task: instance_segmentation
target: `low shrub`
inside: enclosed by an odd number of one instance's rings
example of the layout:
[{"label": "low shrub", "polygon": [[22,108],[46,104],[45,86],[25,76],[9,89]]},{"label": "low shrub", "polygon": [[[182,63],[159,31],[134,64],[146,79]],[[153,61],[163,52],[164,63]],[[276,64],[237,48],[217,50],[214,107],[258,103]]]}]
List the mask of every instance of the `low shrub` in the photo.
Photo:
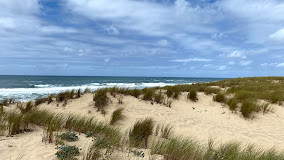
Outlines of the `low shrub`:
[{"label": "low shrub", "polygon": [[225,98],[224,94],[220,93],[216,94],[218,95],[213,96],[213,100],[217,102],[225,102]]},{"label": "low shrub", "polygon": [[9,104],[11,104],[15,103],[15,100],[12,98],[9,99]]},{"label": "low shrub", "polygon": [[84,91],[84,94],[89,93],[91,93],[91,90],[88,88],[87,87]]},{"label": "low shrub", "polygon": [[234,97],[239,100],[241,101],[245,101],[247,99],[252,99],[256,98],[256,95],[253,94],[253,92],[251,93],[247,91],[243,91],[241,90],[236,92]]},{"label": "low shrub", "polygon": [[63,134],[59,135],[59,139],[60,138],[63,140],[65,140],[69,142],[77,141],[78,139],[78,137],[75,132],[71,132],[69,131],[65,133],[61,133]]},{"label": "low shrub", "polygon": [[103,137],[100,137],[95,141],[94,146],[95,147],[98,149],[109,148],[111,147],[111,143],[107,138]]},{"label": "low shrub", "polygon": [[202,148],[195,141],[191,140],[184,139],[178,138],[174,138],[170,139],[160,139],[153,142],[151,149],[151,154],[156,154],[163,155],[164,157],[164,159],[171,160],[201,160],[203,159],[203,155]]},{"label": "low shrub", "polygon": [[145,88],[143,89],[144,95],[143,96],[143,100],[147,101],[149,101],[147,100],[152,101],[155,93],[155,90],[150,88]]},{"label": "low shrub", "polygon": [[81,96],[81,89],[78,89],[76,94],[76,98],[80,98]]},{"label": "low shrub", "polygon": [[246,118],[249,118],[253,112],[257,112],[261,110],[259,109],[261,109],[259,105],[257,105],[255,101],[251,100],[247,99],[249,100],[246,100],[242,103],[241,110],[242,115]]},{"label": "low shrub", "polygon": [[231,111],[235,111],[237,107],[238,101],[234,98],[229,99],[227,102],[227,106],[228,104],[229,108]]},{"label": "low shrub", "polygon": [[7,130],[6,120],[6,116],[4,112],[3,105],[1,105],[0,108],[0,136],[3,136],[4,135],[6,130]]},{"label": "low shrub", "polygon": [[61,102],[65,100],[65,93],[61,92],[63,93],[59,93],[56,98],[57,102]]},{"label": "low shrub", "polygon": [[212,94],[216,94],[220,93],[220,89],[215,87],[206,87],[204,91],[205,94],[207,95]]},{"label": "low shrub", "polygon": [[170,108],[172,107],[172,104],[173,100],[172,100],[168,98],[167,98],[165,102],[165,105]]},{"label": "low shrub", "polygon": [[14,111],[7,113],[8,129],[9,135],[13,135],[18,134],[23,132],[23,124],[22,119],[23,121],[23,115]]},{"label": "low shrub", "polygon": [[74,146],[61,146],[63,147],[58,147],[58,150],[55,155],[56,155],[58,159],[63,160],[75,160],[74,156],[78,156],[80,154],[79,149],[78,147]]},{"label": "low shrub", "polygon": [[132,153],[136,156],[143,158],[145,157],[145,153],[142,151],[133,150]]},{"label": "low shrub", "polygon": [[187,99],[189,99],[194,102],[196,102],[198,100],[197,95],[197,91],[194,89],[190,90],[190,91],[187,96]]},{"label": "low shrub", "polygon": [[167,124],[168,125],[162,125],[161,129],[160,130],[161,135],[160,133],[160,135],[162,138],[166,138],[167,139],[172,135],[172,131],[173,127],[171,125]]},{"label": "low shrub", "polygon": [[66,92],[66,96],[67,100],[69,99],[73,99],[75,94],[74,88],[73,90],[69,91]]},{"label": "low shrub", "polygon": [[131,90],[130,91],[130,95],[135,96],[133,97],[138,98],[141,94],[141,90],[137,89],[133,89]]},{"label": "low shrub", "polygon": [[100,89],[96,91],[94,96],[93,99],[95,101],[95,105],[98,109],[98,111],[104,111],[104,107],[108,104],[107,89]]},{"label": "low shrub", "polygon": [[172,87],[168,87],[167,90],[167,91],[166,93],[167,97],[171,98],[169,97],[173,97],[171,96],[175,93],[174,92]]},{"label": "low shrub", "polygon": [[161,104],[162,104],[164,100],[164,96],[163,96],[162,92],[158,92],[160,93],[155,94],[154,99],[155,102]]},{"label": "low shrub", "polygon": [[1,117],[4,113],[4,106],[2,105],[0,105],[0,115]]},{"label": "low shrub", "polygon": [[132,129],[130,130],[129,135],[130,144],[135,147],[142,146],[148,147],[147,146],[149,136],[153,133],[153,131],[154,123],[152,119],[148,118],[142,121],[137,121],[134,125]]},{"label": "low shrub", "polygon": [[124,119],[124,117],[125,117],[122,113],[124,109],[125,108],[119,108],[115,110],[112,114],[110,124],[113,125],[119,121]]},{"label": "low shrub", "polygon": [[48,101],[48,98],[37,98],[35,101],[35,106],[37,106]]},{"label": "low shrub", "polygon": [[174,87],[174,92],[173,97],[174,99],[178,99],[179,96],[181,91],[176,87]]},{"label": "low shrub", "polygon": [[266,103],[262,105],[261,106],[262,110],[263,108],[263,114],[264,114],[270,111],[269,106],[269,105],[270,104]]},{"label": "low shrub", "polygon": [[22,112],[20,113],[25,114],[31,111],[32,111],[32,110],[34,107],[34,105],[32,101],[30,101],[26,103],[25,108],[24,105],[21,103],[17,103],[17,108]]},{"label": "low shrub", "polygon": [[1,101],[0,104],[0,105],[7,106],[8,106],[8,99],[5,99]]},{"label": "low shrub", "polygon": [[54,97],[52,95],[48,95],[48,104],[49,104],[54,100],[52,98]]},{"label": "low shrub", "polygon": [[96,140],[91,146],[88,150],[86,155],[85,155],[83,159],[86,160],[99,160],[97,159],[107,160],[111,159],[112,149],[111,142],[106,138],[104,137],[100,137],[96,139]]},{"label": "low shrub", "polygon": [[74,98],[75,92],[74,90],[70,90],[72,91],[68,91],[62,92],[58,94],[57,94],[56,98],[57,102],[68,101],[66,100],[73,99]]},{"label": "low shrub", "polygon": [[115,87],[113,87],[109,89],[110,94],[114,97],[116,97],[116,94],[118,89]]}]

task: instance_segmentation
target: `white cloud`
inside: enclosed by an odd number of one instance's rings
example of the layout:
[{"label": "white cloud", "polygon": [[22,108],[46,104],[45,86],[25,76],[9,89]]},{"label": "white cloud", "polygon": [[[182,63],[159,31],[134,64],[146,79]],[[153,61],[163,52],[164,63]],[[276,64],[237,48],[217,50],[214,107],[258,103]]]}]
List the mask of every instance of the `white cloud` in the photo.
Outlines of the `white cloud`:
[{"label": "white cloud", "polygon": [[211,59],[201,58],[189,58],[187,59],[180,59],[170,60],[173,62],[184,62],[182,63],[191,62],[208,62],[213,61]]},{"label": "white cloud", "polygon": [[39,31],[45,34],[51,34],[66,33],[75,33],[79,32],[75,29],[71,28],[65,28],[57,26],[41,26],[43,27],[39,27]]},{"label": "white cloud", "polygon": [[221,71],[223,70],[226,70],[227,68],[227,66],[223,65],[224,66],[220,66],[216,69]]},{"label": "white cloud", "polygon": [[260,65],[265,67],[268,66],[275,66],[279,63],[273,62],[275,63],[263,63]]},{"label": "white cloud", "polygon": [[274,40],[283,41],[284,39],[284,28],[281,29],[270,35],[269,34],[269,38],[273,39]]},{"label": "white cloud", "polygon": [[159,40],[158,43],[159,46],[163,46],[164,47],[169,45],[169,42],[165,39],[161,39],[163,40]]},{"label": "white cloud", "polygon": [[81,49],[77,52],[79,52],[78,55],[79,56],[83,56],[84,55],[84,51],[85,50]]},{"label": "white cloud", "polygon": [[214,39],[218,40],[219,39],[223,38],[224,36],[224,34],[222,33],[213,33],[212,35],[211,33],[211,38]]},{"label": "white cloud", "polygon": [[281,15],[284,15],[284,5],[283,1],[275,0],[249,0],[251,1],[243,0],[225,0],[217,2],[219,8],[228,13],[230,13],[238,17],[256,21],[257,20],[261,21],[265,20],[265,22],[270,21],[275,21],[284,20],[284,17]]},{"label": "white cloud", "polygon": [[280,63],[276,66],[279,67],[284,67],[284,63]]},{"label": "white cloud", "polygon": [[38,1],[39,0],[25,0],[23,4],[23,1],[21,0],[0,0],[0,15],[7,15],[5,16],[11,15],[11,13],[19,15],[28,15],[38,13],[40,12],[40,5]]},{"label": "white cloud", "polygon": [[215,67],[211,64],[204,64],[203,67],[206,68],[212,68]]},{"label": "white cloud", "polygon": [[214,21],[217,12],[213,9],[209,7],[205,9],[198,7],[194,7],[190,5],[190,3],[184,0],[176,0],[173,5],[163,5],[163,4],[151,1],[120,0],[84,0],[80,1],[76,0],[66,0],[66,7],[76,14],[86,17],[95,21],[102,20],[110,22],[114,24],[120,28],[134,31],[138,31],[140,33],[148,35],[171,36],[172,33],[181,32],[178,30],[182,30],[181,34],[185,32],[190,32],[207,33],[215,30],[214,28],[206,25],[206,23],[210,23]]},{"label": "white cloud", "polygon": [[208,69],[213,69],[218,71],[222,71],[227,69],[227,66],[225,65],[218,66],[216,65],[210,64],[206,64],[201,67]]},{"label": "white cloud", "polygon": [[69,47],[64,47],[63,51],[64,50],[66,52],[73,52],[73,49]]},{"label": "white cloud", "polygon": [[284,67],[284,63],[280,63],[274,62],[272,63],[262,63],[261,66],[264,67]]},{"label": "white cloud", "polygon": [[174,8],[175,6],[176,12],[176,13],[182,15],[186,12],[187,12],[188,7],[190,7],[189,1],[188,3],[186,0],[176,0],[175,3]]},{"label": "white cloud", "polygon": [[215,3],[215,6],[227,16],[224,16],[230,19],[235,19],[231,21],[236,27],[232,27],[231,32],[229,33],[234,33],[237,37],[241,38],[244,43],[252,43],[265,44],[269,39],[269,35],[275,32],[275,30],[279,29],[279,25],[283,27],[284,13],[284,5],[283,0],[225,0],[220,0]]},{"label": "white cloud", "polygon": [[117,28],[113,26],[110,26],[106,28],[107,31],[109,35],[112,35],[117,36],[121,33],[120,32]]},{"label": "white cloud", "polygon": [[235,62],[233,61],[231,61],[227,64],[231,65],[235,65]]},{"label": "white cloud", "polygon": [[108,63],[110,60],[110,58],[106,58],[105,57],[104,62]]},{"label": "white cloud", "polygon": [[229,57],[236,58],[240,58],[245,59],[246,57],[243,53],[243,52],[237,50],[235,51],[234,51],[227,56]]},{"label": "white cloud", "polygon": [[0,17],[0,30],[1,28],[4,29],[12,29],[16,27],[15,23],[13,19],[8,17]]},{"label": "white cloud", "polygon": [[253,62],[249,60],[247,61],[240,61],[240,66],[247,66],[251,64]]}]

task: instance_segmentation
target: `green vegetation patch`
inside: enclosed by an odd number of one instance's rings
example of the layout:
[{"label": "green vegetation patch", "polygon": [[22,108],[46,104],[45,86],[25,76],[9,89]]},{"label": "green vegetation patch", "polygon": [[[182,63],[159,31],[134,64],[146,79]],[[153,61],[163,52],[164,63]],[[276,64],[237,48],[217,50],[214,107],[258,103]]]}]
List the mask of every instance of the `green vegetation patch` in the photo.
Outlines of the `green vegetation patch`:
[{"label": "green vegetation patch", "polygon": [[63,160],[73,160],[77,159],[74,157],[77,156],[80,154],[79,149],[78,147],[74,146],[61,146],[63,147],[58,147],[58,151],[54,154],[56,155],[58,159]]},{"label": "green vegetation patch", "polygon": [[69,142],[77,141],[78,139],[78,137],[76,133],[75,132],[71,132],[69,131],[65,133],[61,133],[63,134],[59,135],[59,139],[60,138],[63,140],[65,140]]},{"label": "green vegetation patch", "polygon": [[132,146],[136,147],[140,146],[144,146],[147,147],[147,145],[148,139],[151,134],[153,134],[154,123],[152,119],[148,118],[146,119],[141,121],[137,121],[134,125],[132,129],[130,130],[129,135],[130,142]]}]

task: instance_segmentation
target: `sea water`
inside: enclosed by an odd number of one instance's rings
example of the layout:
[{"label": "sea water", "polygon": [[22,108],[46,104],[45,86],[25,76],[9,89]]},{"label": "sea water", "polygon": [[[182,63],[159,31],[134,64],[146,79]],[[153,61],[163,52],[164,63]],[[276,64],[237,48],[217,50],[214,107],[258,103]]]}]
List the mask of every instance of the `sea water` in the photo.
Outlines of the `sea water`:
[{"label": "sea water", "polygon": [[195,78],[173,77],[114,77],[92,76],[0,76],[0,100],[7,98],[13,98],[19,101],[26,101],[31,100],[51,94],[55,94],[63,91],[75,89],[76,90],[80,89],[83,90],[87,88],[91,90],[95,90],[100,88],[109,87],[118,87],[137,88],[141,89],[142,88],[149,87],[162,86],[161,87],[169,85],[183,84],[202,83],[216,81],[224,79],[225,78]]}]

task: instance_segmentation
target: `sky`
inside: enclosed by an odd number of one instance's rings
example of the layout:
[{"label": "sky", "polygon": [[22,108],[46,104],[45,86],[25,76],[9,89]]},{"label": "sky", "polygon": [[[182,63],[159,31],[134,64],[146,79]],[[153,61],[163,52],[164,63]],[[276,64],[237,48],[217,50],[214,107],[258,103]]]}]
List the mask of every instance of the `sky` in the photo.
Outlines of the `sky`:
[{"label": "sky", "polygon": [[94,76],[147,76],[170,77],[236,77],[259,76],[284,76],[284,0],[278,0],[24,0],[0,0],[0,75],[61,75]]}]

